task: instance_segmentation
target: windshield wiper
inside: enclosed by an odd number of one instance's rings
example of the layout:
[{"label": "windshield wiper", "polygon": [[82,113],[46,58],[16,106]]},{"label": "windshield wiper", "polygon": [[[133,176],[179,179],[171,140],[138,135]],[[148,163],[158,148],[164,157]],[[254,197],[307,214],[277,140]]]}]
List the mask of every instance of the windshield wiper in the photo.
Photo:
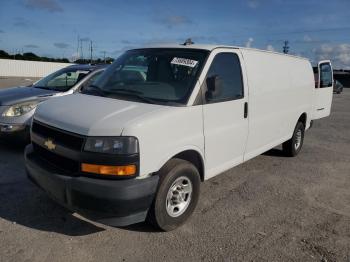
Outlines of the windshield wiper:
[{"label": "windshield wiper", "polygon": [[[82,93],[85,94],[90,94],[92,92],[97,91],[101,96],[105,96],[105,91],[104,91],[99,87],[95,85],[89,85],[87,88],[82,90]],[[92,88],[91,89],[91,90],[88,89]]]},{"label": "windshield wiper", "polygon": [[32,87],[41,89],[50,90],[54,90],[52,88],[41,86],[32,86]]},{"label": "windshield wiper", "polygon": [[117,91],[117,93],[121,92],[129,94],[135,94],[142,95],[143,93],[139,91],[129,89],[117,88],[113,89],[113,88],[108,91],[113,91],[114,94],[114,91]]},{"label": "windshield wiper", "polygon": [[[108,91],[109,93],[113,95],[114,94],[116,95],[127,96],[131,97],[136,98],[141,101],[144,102],[151,104],[155,104],[158,103],[154,100],[150,98],[146,97],[144,97],[142,92],[134,90],[125,89],[121,89],[119,88],[117,89],[112,89]],[[113,92],[110,92],[111,91]],[[117,92],[114,92],[115,91]]]}]

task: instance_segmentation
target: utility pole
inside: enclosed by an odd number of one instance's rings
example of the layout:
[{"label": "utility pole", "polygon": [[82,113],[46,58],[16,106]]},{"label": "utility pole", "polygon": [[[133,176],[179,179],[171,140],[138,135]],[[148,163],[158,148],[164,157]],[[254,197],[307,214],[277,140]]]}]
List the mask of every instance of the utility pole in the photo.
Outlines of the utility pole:
[{"label": "utility pole", "polygon": [[287,41],[284,41],[283,52],[284,54],[288,54],[290,46],[289,48],[289,41],[285,40]]},{"label": "utility pole", "polygon": [[90,41],[90,64],[92,64],[93,58],[93,43],[91,39]]},{"label": "utility pole", "polygon": [[80,39],[80,49],[81,59],[84,60],[83,49],[83,41],[84,40]]},{"label": "utility pole", "polygon": [[104,64],[106,64],[106,51],[103,51],[103,54]]},{"label": "utility pole", "polygon": [[77,61],[80,57],[79,49],[80,39],[79,34],[77,37],[77,51],[76,53],[77,55],[76,59]]}]

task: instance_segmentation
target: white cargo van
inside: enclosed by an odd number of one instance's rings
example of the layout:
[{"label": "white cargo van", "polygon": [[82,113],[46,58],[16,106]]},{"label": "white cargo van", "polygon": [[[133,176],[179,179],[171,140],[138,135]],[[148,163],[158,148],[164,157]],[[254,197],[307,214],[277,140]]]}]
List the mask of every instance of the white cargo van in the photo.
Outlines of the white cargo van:
[{"label": "white cargo van", "polygon": [[171,230],[184,223],[194,210],[199,197],[200,183],[252,158],[282,143],[284,152],[289,156],[297,156],[303,144],[305,130],[309,128],[313,120],[328,116],[331,108],[333,84],[331,63],[323,60],[319,65],[319,78],[316,88],[312,67],[307,59],[265,51],[236,47],[188,44],[129,50],[121,55],[101,76],[96,82],[82,93],[53,99],[37,107],[31,131],[32,144],[27,147],[25,153],[28,177],[59,203],[89,218],[109,225],[122,226],[148,220],[163,230]]}]

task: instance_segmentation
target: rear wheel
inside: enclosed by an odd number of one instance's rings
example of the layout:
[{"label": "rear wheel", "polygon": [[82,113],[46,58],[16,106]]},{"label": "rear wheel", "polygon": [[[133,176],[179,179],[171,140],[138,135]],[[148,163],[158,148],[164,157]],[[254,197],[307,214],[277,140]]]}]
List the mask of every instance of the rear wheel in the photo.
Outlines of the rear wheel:
[{"label": "rear wheel", "polygon": [[295,128],[293,135],[291,139],[287,141],[282,144],[283,151],[285,154],[286,155],[292,157],[296,156],[300,151],[302,147],[304,139],[305,129],[305,127],[303,123],[302,122],[298,122]]},{"label": "rear wheel", "polygon": [[200,190],[200,176],[196,167],[189,162],[181,159],[171,159],[159,172],[160,180],[158,190],[154,201],[149,212],[148,221],[155,226],[165,231],[170,231],[175,229],[184,223],[192,214],[197,204]]}]

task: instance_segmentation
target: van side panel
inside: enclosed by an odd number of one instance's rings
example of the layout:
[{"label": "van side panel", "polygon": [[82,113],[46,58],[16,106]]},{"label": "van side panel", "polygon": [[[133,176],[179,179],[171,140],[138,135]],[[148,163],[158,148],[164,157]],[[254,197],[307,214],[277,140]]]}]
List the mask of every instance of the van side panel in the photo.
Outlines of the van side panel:
[{"label": "van side panel", "polygon": [[242,53],[244,58],[249,86],[249,132],[244,161],[254,157],[274,147],[291,138],[298,119],[304,112],[307,114],[307,128],[310,124],[309,117],[311,112],[312,98],[312,93],[314,86],[313,72],[310,63],[306,60],[290,56],[268,52],[246,49],[242,49]]},{"label": "van side panel", "polygon": [[[303,101],[297,104],[299,107],[297,112],[304,112],[307,114],[306,125],[306,129],[310,128],[310,123],[312,119],[313,102],[314,96],[314,88],[315,84],[313,70],[311,65],[309,61],[301,59],[295,59],[295,63],[289,72],[291,80],[292,87],[300,87],[301,97],[299,100],[302,99]],[[296,123],[289,123],[293,126],[290,127],[294,130]]]}]

